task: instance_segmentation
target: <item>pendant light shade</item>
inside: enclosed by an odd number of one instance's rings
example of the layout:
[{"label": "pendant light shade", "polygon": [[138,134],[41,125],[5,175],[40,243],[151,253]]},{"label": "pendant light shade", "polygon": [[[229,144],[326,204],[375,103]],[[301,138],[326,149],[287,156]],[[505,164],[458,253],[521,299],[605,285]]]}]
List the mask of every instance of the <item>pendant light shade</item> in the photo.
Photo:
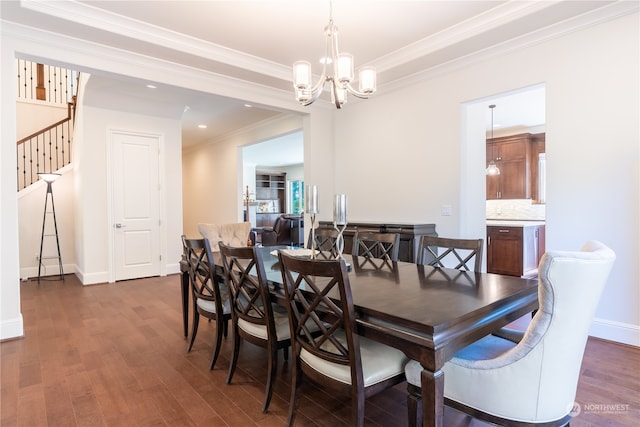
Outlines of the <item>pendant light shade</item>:
[{"label": "pendant light shade", "polygon": [[[488,166],[486,170],[486,176],[493,176],[500,175],[500,171],[495,162],[495,158],[493,150],[493,143],[492,141],[491,150],[491,159]],[[491,104],[489,107],[491,111],[491,139],[493,140],[494,134],[493,136],[494,126],[494,119],[493,112],[496,105]]]}]

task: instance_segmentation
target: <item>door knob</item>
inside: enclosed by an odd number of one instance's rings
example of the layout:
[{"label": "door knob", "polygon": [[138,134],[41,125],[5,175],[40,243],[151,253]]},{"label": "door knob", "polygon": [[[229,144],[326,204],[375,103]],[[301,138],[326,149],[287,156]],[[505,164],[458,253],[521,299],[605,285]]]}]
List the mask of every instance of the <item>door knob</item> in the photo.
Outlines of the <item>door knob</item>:
[{"label": "door knob", "polygon": [[115,226],[115,228],[119,228],[118,229],[126,227],[125,226],[125,225],[118,223],[116,223]]}]

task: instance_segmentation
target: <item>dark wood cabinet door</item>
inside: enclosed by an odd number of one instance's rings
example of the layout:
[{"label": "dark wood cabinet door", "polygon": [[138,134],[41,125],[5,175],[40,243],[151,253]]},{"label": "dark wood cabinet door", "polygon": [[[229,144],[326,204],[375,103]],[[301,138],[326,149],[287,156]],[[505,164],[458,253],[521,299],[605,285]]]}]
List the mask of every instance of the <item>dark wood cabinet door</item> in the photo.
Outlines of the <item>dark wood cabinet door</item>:
[{"label": "dark wood cabinet door", "polygon": [[492,158],[501,172],[499,176],[486,176],[486,195],[488,200],[499,199],[528,199],[537,196],[537,155],[539,151],[537,143],[538,134],[534,137],[528,133],[487,140],[487,166]]},{"label": "dark wood cabinet door", "polygon": [[522,228],[516,227],[493,227],[491,226],[487,228],[487,272],[492,273],[518,276],[522,276],[523,262],[522,254],[523,249],[522,245],[523,241]]},{"label": "dark wood cabinet door", "polygon": [[526,166],[526,160],[510,160],[508,161],[500,161],[498,165],[500,169],[500,199],[525,199],[529,197],[528,192]]}]

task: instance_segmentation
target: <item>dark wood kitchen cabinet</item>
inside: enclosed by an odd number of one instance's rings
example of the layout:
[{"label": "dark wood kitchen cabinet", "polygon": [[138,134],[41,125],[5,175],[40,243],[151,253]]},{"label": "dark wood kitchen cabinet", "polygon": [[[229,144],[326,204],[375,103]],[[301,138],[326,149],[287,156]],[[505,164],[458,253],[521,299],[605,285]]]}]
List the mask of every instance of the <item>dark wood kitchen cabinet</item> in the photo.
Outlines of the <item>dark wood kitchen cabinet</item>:
[{"label": "dark wood kitchen cabinet", "polygon": [[533,225],[515,226],[487,226],[487,272],[522,277],[529,277],[537,275],[537,269],[540,259],[545,251],[545,226],[538,224]]},{"label": "dark wood kitchen cabinet", "polygon": [[538,154],[544,151],[544,134],[534,134],[527,133],[503,137],[488,139],[486,148],[487,164],[493,159],[500,171],[500,175],[486,176],[486,192],[488,200],[499,199],[538,199],[538,187],[537,183],[538,175]]}]

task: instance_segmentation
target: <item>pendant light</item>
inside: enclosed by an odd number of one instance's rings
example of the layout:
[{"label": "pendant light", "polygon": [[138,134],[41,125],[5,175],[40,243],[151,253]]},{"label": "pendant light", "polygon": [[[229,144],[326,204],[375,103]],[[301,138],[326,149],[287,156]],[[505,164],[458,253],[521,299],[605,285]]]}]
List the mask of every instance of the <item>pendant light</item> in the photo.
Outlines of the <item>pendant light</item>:
[{"label": "pendant light", "polygon": [[[488,166],[486,170],[486,175],[493,176],[500,175],[500,171],[495,162],[494,157],[495,159],[494,152],[494,144],[492,141],[491,146],[491,159]],[[491,110],[491,138],[493,141],[494,135],[494,118],[493,113],[496,106],[493,104],[488,106]]]}]

